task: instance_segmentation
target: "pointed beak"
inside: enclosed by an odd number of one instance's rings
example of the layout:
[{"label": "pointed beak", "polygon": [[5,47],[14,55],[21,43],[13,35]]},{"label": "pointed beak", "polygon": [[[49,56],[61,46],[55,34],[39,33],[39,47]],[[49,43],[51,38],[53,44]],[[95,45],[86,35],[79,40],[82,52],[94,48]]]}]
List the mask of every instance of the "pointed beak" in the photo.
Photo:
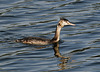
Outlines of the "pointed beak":
[{"label": "pointed beak", "polygon": [[68,23],[67,21],[68,25],[76,26],[74,25],[76,24],[73,24],[68,21]]}]

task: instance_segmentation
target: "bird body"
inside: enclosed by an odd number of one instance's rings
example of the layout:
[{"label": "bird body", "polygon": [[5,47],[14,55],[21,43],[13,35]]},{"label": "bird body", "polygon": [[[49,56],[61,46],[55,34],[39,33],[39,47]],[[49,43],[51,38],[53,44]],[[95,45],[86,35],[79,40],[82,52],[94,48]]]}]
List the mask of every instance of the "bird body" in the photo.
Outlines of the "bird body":
[{"label": "bird body", "polygon": [[60,34],[61,28],[65,26],[66,25],[71,25],[75,26],[75,24],[70,23],[67,19],[63,18],[62,17],[57,25],[54,37],[52,39],[48,39],[37,37],[26,37],[22,39],[17,39],[16,42],[22,42],[20,43],[30,44],[41,45],[45,45],[54,43],[58,42],[60,38]]}]

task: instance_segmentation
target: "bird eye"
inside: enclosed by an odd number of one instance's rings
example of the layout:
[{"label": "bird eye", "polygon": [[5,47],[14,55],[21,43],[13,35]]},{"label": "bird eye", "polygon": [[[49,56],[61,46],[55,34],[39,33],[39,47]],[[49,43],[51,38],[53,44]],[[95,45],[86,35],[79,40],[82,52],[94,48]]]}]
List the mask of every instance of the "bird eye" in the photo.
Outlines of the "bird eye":
[{"label": "bird eye", "polygon": [[60,24],[61,23],[57,24],[60,25]]}]

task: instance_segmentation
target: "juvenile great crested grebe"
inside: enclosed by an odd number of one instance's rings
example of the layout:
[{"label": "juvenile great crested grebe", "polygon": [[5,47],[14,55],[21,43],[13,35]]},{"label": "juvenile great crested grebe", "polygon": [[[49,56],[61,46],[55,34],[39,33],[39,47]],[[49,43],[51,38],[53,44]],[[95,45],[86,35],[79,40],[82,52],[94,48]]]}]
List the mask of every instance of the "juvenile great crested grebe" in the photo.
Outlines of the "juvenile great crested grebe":
[{"label": "juvenile great crested grebe", "polygon": [[26,38],[16,40],[16,42],[22,42],[20,43],[30,44],[41,45],[45,45],[55,43],[59,41],[61,28],[65,26],[66,25],[70,25],[75,26],[75,24],[70,23],[67,19],[63,18],[60,18],[60,20],[58,24],[57,25],[54,37],[52,39],[48,39],[36,37],[24,37]]}]

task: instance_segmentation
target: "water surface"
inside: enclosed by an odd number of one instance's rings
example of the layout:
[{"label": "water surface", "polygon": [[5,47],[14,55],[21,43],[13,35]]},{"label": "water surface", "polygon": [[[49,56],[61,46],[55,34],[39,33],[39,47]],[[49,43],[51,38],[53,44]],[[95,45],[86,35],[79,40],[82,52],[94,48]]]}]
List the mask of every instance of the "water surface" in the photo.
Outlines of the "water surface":
[{"label": "water surface", "polygon": [[[0,72],[51,72],[55,71],[56,72],[99,72],[100,70],[100,1],[98,0],[0,0]],[[64,17],[63,16],[68,19],[73,23],[77,25],[75,26],[68,26],[64,27],[61,31],[61,42],[52,45],[42,46],[29,45],[25,44],[17,43],[13,42],[14,40],[25,37],[29,36],[33,36],[47,38],[52,38],[54,35],[55,29],[60,17]]]}]

